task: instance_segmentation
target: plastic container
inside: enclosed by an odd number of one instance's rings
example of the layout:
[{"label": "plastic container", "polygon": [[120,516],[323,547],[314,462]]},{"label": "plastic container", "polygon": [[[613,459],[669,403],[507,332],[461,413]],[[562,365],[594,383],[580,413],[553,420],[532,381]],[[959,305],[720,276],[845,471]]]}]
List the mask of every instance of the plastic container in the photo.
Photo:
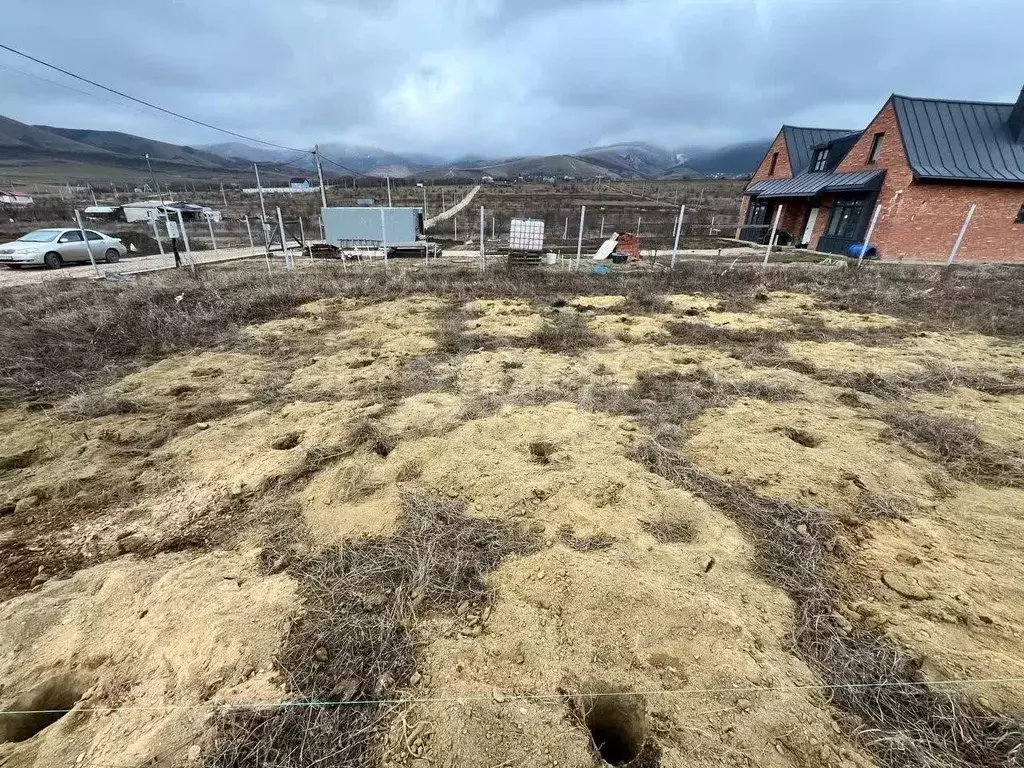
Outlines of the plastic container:
[{"label": "plastic container", "polygon": [[847,253],[849,257],[856,258],[860,258],[863,250],[863,258],[874,259],[878,257],[878,250],[873,246],[862,243],[858,243],[849,246]]}]

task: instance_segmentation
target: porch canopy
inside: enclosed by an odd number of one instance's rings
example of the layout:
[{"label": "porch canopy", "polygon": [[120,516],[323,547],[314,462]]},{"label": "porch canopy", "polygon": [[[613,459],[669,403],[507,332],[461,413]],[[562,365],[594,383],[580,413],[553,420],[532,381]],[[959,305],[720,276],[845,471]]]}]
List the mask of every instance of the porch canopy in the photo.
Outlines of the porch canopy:
[{"label": "porch canopy", "polygon": [[791,178],[762,180],[751,185],[744,193],[752,197],[777,198],[804,198],[815,197],[827,193],[847,193],[876,191],[880,189],[885,176],[885,169],[872,169],[874,170],[840,173],[806,172]]}]

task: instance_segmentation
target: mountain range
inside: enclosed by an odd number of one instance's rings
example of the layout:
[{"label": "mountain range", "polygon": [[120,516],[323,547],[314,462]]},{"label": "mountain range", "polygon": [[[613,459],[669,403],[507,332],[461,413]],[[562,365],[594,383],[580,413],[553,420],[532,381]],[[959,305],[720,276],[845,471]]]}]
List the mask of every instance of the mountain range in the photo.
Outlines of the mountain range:
[{"label": "mountain range", "polygon": [[[394,152],[364,145],[333,143],[320,145],[325,175],[333,176],[357,174],[403,178],[441,179],[445,177],[511,179],[519,176],[631,179],[684,178],[720,175],[739,176],[751,174],[771,143],[767,140],[691,151],[671,150],[641,141],[586,148],[573,153],[502,158],[465,157],[450,159],[429,155]],[[58,177],[63,171],[75,176],[86,167],[102,181],[105,168],[135,172],[148,170],[145,155],[149,154],[154,171],[205,178],[247,175],[253,162],[268,165],[279,175],[315,173],[313,154],[253,146],[238,141],[194,147],[172,144],[119,132],[28,125],[0,115],[0,170],[52,170]]]}]

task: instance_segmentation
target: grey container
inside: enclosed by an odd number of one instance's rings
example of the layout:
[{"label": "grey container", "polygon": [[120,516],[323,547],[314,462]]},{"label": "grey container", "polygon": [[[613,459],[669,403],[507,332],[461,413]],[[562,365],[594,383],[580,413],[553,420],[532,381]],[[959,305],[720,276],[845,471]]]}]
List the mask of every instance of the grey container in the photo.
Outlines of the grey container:
[{"label": "grey container", "polygon": [[423,231],[423,219],[422,208],[329,207],[322,209],[322,214],[326,240],[332,244],[342,244],[354,242],[381,242],[386,238],[388,246],[416,243]]}]

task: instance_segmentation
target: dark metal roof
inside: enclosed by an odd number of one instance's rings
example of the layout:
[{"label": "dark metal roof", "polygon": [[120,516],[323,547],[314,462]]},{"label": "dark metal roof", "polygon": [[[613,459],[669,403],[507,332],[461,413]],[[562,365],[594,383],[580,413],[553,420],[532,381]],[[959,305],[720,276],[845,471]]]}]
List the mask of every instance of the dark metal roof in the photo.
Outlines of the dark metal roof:
[{"label": "dark metal roof", "polygon": [[790,161],[790,165],[794,176],[809,168],[815,146],[828,144],[834,140],[857,132],[849,130],[807,128],[784,125],[783,129]]},{"label": "dark metal roof", "polygon": [[909,164],[917,178],[1019,184],[1024,183],[1024,144],[1011,134],[1010,122],[1015,104],[946,101],[893,96],[892,100],[899,124]]},{"label": "dark metal roof", "polygon": [[828,192],[847,192],[876,190],[880,188],[885,175],[885,170],[881,169],[844,173],[811,172],[803,173],[788,179],[772,179],[760,181],[753,184],[746,190],[745,194],[758,197],[780,198],[785,197],[813,197]]}]

